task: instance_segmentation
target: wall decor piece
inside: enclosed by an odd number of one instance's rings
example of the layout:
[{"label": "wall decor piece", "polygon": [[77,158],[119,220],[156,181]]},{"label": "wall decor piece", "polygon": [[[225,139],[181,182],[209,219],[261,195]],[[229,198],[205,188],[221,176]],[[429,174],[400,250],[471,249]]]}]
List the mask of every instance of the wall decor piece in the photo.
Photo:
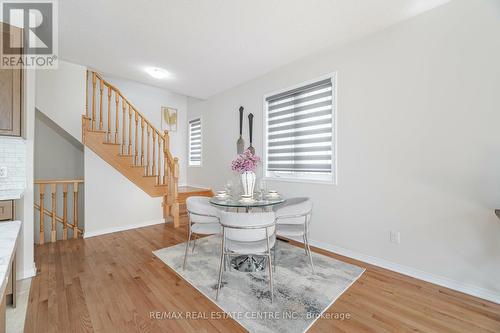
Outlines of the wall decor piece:
[{"label": "wall decor piece", "polygon": [[243,112],[244,108],[241,106],[240,105],[239,112],[239,137],[237,141],[237,154],[243,154],[244,150],[244,141],[242,137],[243,116]]},{"label": "wall decor piece", "polygon": [[177,131],[177,114],[178,110],[174,108],[170,107],[161,107],[161,129],[170,131],[175,132]]},{"label": "wall decor piece", "polygon": [[247,149],[253,154],[255,154],[255,149],[252,144],[252,140],[253,126],[253,120],[254,116],[251,112],[248,116],[249,124],[249,133],[250,145]]}]

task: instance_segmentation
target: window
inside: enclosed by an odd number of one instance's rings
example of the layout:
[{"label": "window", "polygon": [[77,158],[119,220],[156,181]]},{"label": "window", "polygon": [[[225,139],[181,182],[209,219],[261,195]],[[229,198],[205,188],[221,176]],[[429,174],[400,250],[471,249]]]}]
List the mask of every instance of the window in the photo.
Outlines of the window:
[{"label": "window", "polygon": [[189,166],[201,166],[202,150],[202,135],[201,118],[197,118],[189,121]]},{"label": "window", "polygon": [[312,82],[288,89],[284,91],[266,96],[264,100],[265,118],[265,135],[264,139],[265,145],[265,167],[266,177],[285,180],[334,183],[335,179],[335,146],[334,141],[335,135],[335,74]]}]

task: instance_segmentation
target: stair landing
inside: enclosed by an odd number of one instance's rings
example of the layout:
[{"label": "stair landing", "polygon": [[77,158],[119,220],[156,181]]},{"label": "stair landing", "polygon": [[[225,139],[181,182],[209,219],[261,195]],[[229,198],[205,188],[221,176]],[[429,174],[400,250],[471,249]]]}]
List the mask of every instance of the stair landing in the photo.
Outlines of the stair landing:
[{"label": "stair landing", "polygon": [[178,190],[178,194],[179,202],[181,203],[185,203],[186,199],[191,196],[203,196],[212,197],[214,194],[211,189],[207,188],[201,188],[190,186],[179,186]]}]

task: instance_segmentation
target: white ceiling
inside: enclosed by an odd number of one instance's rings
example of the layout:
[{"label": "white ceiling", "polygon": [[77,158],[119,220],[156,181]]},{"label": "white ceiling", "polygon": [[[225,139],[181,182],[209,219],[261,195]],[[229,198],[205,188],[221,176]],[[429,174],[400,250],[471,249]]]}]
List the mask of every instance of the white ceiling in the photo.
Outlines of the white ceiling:
[{"label": "white ceiling", "polygon": [[[59,52],[62,59],[90,66],[102,72],[161,87],[193,97],[205,98],[268,72],[302,57],[376,31],[447,2],[447,0],[187,0],[59,0]],[[172,73],[172,77],[165,80],[157,80],[148,76],[143,69],[148,66],[162,67]]]}]

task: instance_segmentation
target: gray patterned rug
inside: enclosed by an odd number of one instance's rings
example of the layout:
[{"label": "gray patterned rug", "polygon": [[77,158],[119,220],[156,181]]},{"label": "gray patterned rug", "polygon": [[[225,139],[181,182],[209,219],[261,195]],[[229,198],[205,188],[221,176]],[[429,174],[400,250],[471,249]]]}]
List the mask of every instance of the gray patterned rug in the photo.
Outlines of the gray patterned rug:
[{"label": "gray patterned rug", "polygon": [[280,241],[277,248],[276,259],[276,270],[274,276],[274,304],[270,303],[270,297],[267,270],[256,273],[244,273],[231,269],[224,272],[223,283],[219,297],[219,301],[215,301],[220,255],[221,240],[218,235],[198,239],[194,253],[189,252],[186,270],[182,269],[185,247],[185,243],[154,251],[155,255],[216,304],[226,313],[251,332],[305,332],[330,306],[345,291],[362,275],[365,269],[317,253],[313,253],[316,274],[312,275],[308,259],[303,249]]}]

